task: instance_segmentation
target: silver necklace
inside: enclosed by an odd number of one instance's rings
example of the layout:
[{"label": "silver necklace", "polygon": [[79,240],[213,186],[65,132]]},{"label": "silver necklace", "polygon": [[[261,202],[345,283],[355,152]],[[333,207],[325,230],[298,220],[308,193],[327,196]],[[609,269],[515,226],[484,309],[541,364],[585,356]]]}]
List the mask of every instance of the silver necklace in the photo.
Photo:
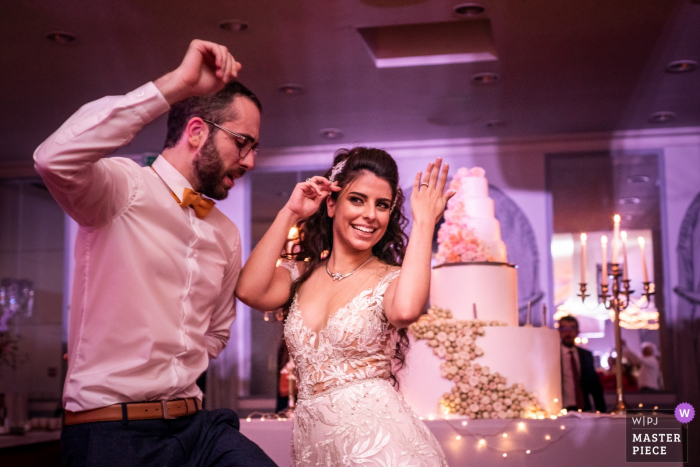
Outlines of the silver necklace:
[{"label": "silver necklace", "polygon": [[370,256],[370,258],[363,263],[352,271],[346,274],[336,273],[331,272],[328,267],[328,261],[327,261],[325,266],[327,274],[335,281],[339,281],[346,278],[350,276],[359,269],[370,261],[373,257],[374,256]]}]

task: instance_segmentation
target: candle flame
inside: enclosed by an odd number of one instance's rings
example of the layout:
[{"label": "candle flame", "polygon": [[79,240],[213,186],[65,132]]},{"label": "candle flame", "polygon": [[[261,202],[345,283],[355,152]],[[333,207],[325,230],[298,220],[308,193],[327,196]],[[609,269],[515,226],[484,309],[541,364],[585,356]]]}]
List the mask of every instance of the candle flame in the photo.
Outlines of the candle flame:
[{"label": "candle flame", "polygon": [[619,224],[621,219],[620,215],[616,214],[614,216],[614,223]]},{"label": "candle flame", "polygon": [[584,244],[586,243],[587,239],[587,235],[586,233],[582,233],[581,236],[581,243]]},{"label": "candle flame", "polygon": [[623,241],[626,241],[627,239],[627,235],[626,231],[622,231],[620,234]]},{"label": "candle flame", "polygon": [[607,236],[602,236],[601,241],[602,244],[607,245],[608,241],[608,240]]},{"label": "candle flame", "polygon": [[292,226],[290,230],[287,238],[291,240],[291,239],[295,239],[298,237],[299,233],[298,229],[296,226]]},{"label": "candle flame", "polygon": [[644,246],[645,242],[644,238],[643,237],[639,237],[638,240],[638,242],[640,246]]}]

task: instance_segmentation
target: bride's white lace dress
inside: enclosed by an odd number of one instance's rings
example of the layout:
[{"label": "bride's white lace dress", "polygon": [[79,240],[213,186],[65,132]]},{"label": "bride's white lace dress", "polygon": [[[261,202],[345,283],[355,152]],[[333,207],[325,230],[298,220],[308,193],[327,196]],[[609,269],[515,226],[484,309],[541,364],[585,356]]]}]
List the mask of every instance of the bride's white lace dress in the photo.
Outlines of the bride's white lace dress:
[{"label": "bride's white lace dress", "polygon": [[[383,298],[389,283],[398,276],[400,270],[394,270],[381,279],[373,289],[363,290],[343,307],[329,316],[327,324],[318,334],[307,328],[302,319],[295,295],[284,329],[285,338],[296,367],[298,382],[298,396],[293,435],[293,466],[379,466],[383,467],[416,466],[447,466],[443,453],[436,439],[405,402],[390,381],[391,364],[399,334],[384,315]],[[291,271],[293,280],[299,275],[294,262],[283,262],[283,266]]]}]

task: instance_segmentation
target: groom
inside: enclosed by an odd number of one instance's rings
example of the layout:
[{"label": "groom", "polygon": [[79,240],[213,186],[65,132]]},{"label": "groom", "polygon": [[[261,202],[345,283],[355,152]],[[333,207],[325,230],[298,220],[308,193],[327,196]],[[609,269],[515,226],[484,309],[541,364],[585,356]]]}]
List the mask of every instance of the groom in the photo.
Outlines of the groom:
[{"label": "groom", "polygon": [[[60,206],[80,225],[75,252],[75,277],[70,313],[67,372],[63,398],[65,417],[61,450],[64,465],[275,466],[259,447],[239,433],[239,419],[231,409],[202,410],[202,393],[194,382],[226,345],[235,315],[234,289],[241,267],[241,244],[237,227],[217,209],[211,199],[224,200],[237,179],[253,168],[258,145],[261,104],[254,94],[235,80],[240,67],[225,47],[195,39],[177,69],[125,95],[103,98],[82,107],[35,151],[35,167]],[[169,109],[166,146],[151,168],[142,168],[129,159],[103,157],[130,141],[145,125]]]}]

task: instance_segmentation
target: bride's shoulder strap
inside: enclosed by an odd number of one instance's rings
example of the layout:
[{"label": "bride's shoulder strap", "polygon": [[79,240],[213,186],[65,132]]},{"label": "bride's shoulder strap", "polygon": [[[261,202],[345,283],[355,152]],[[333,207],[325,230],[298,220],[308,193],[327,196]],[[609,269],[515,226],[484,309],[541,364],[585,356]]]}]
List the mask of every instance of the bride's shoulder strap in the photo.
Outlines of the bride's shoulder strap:
[{"label": "bride's shoulder strap", "polygon": [[398,277],[401,271],[401,267],[393,270],[388,273],[380,280],[375,289],[375,294],[377,295],[381,294],[383,295],[386,289],[391,282],[397,277]]},{"label": "bride's shoulder strap", "polygon": [[296,261],[286,259],[282,259],[278,267],[282,267],[288,270],[290,273],[291,278],[293,282],[299,278],[300,274],[298,266]]}]

